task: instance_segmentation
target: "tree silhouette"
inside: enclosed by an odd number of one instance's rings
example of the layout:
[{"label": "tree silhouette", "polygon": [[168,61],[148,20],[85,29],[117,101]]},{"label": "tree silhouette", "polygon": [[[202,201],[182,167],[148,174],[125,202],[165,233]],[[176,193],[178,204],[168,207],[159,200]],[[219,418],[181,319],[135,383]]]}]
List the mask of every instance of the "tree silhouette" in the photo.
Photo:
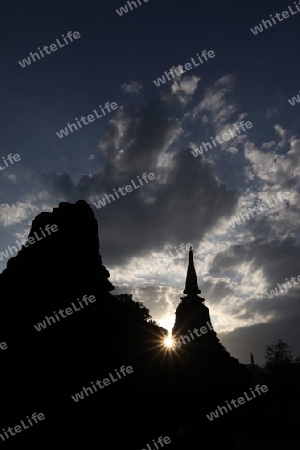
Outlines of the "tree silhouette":
[{"label": "tree silhouette", "polygon": [[153,321],[148,308],[141,302],[137,302],[132,299],[132,294],[120,294],[118,295],[114,295],[115,298],[121,302],[128,307],[128,311],[133,315],[137,317],[138,319],[155,324],[155,321]]},{"label": "tree silhouette", "polygon": [[280,339],[275,343],[270,345],[266,345],[264,356],[266,361],[265,366],[266,368],[270,368],[281,365],[285,365],[293,363],[293,356],[291,347]]}]

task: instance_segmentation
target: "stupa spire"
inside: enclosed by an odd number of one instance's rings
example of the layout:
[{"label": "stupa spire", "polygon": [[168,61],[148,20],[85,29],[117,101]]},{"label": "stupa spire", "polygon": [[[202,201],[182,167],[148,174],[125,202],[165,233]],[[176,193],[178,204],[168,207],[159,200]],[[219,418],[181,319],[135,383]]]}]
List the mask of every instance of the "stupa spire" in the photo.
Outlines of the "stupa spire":
[{"label": "stupa spire", "polygon": [[187,296],[193,297],[198,296],[196,295],[202,292],[200,291],[198,286],[197,277],[194,265],[193,256],[193,251],[192,247],[190,247],[189,252],[189,261],[188,265],[186,281],[185,288],[183,292],[183,293],[189,295]]}]

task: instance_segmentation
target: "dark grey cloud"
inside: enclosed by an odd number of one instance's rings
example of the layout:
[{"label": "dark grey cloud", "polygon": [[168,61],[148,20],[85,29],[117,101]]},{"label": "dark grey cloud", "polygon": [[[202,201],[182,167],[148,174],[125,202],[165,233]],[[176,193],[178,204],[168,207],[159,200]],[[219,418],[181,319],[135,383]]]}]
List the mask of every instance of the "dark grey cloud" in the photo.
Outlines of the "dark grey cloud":
[{"label": "dark grey cloud", "polygon": [[[208,299],[210,304],[214,304],[219,303],[226,300],[227,297],[234,294],[234,290],[224,281],[218,281],[214,283],[210,281],[205,281],[201,284],[201,288],[202,293],[201,295]],[[204,291],[205,292],[205,296],[203,295]]]},{"label": "dark grey cloud", "polygon": [[254,240],[250,243],[245,244],[233,245],[228,249],[223,252],[216,255],[214,259],[210,270],[210,274],[221,274],[232,269],[236,269],[244,262],[250,263],[254,275],[257,269],[263,270],[267,280],[268,286],[268,290],[285,281],[285,278],[289,278],[300,275],[300,266],[299,262],[300,250],[297,240],[290,238],[279,239],[268,242],[262,239],[258,239]]},{"label": "dark grey cloud", "polygon": [[105,154],[105,163],[95,174],[83,176],[76,187],[68,175],[49,175],[47,181],[51,193],[56,190],[58,195],[68,201],[74,201],[79,198],[87,200],[91,197],[98,199],[129,183],[145,172],[153,172],[157,178],[148,184],[133,192],[98,210],[93,206],[99,225],[100,241],[103,254],[108,265],[120,265],[131,257],[145,254],[150,251],[160,250],[168,244],[199,241],[210,228],[222,217],[230,216],[234,210],[238,197],[236,193],[228,190],[224,184],[216,180],[212,164],[200,157],[195,160],[188,149],[180,142],[181,126],[180,120],[171,117],[171,108],[165,100],[165,96],[158,96],[147,104],[126,105],[118,110],[99,143],[100,153],[94,164],[101,164],[101,157]]}]

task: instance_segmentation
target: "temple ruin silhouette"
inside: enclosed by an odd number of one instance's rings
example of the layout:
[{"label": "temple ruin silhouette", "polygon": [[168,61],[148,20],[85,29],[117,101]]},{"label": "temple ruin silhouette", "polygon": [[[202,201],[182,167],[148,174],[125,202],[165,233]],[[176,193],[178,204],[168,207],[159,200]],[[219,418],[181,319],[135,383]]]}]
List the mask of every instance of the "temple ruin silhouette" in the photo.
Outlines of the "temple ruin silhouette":
[{"label": "temple ruin silhouette", "polygon": [[[205,415],[224,399],[234,398],[249,386],[250,379],[246,367],[233,358],[222,345],[213,329],[172,351],[163,344],[168,334],[167,330],[144,318],[137,300],[112,294],[114,287],[108,270],[103,264],[97,222],[92,208],[82,199],[74,203],[62,202],[50,212],[42,212],[33,219],[29,237],[48,224],[57,224],[58,232],[22,249],[8,261],[6,269],[0,274],[1,301],[0,306],[0,320],[1,340],[7,342],[8,348],[0,354],[2,367],[2,408],[6,411],[4,427],[10,426],[35,411],[45,414],[46,420],[36,428],[35,433],[24,433],[21,443],[35,444],[46,435],[48,443],[57,445],[58,435],[60,446],[74,444],[91,445],[103,443],[106,436],[112,448],[125,445],[141,450],[145,444],[162,435],[171,437],[173,449],[209,443],[213,449],[213,441],[220,438],[211,430],[221,426],[222,442],[231,442],[232,434],[225,419],[211,425]],[[191,249],[184,292],[177,307],[173,336],[186,335],[211,323],[209,310],[200,294]],[[89,396],[76,405],[70,396],[104,377],[122,366],[133,366],[134,372],[125,379]],[[85,295],[93,295],[98,300],[82,310],[40,331],[33,326]],[[199,438],[199,425],[204,429]],[[198,409],[194,414],[195,403]]]},{"label": "temple ruin silhouette", "polygon": [[[175,350],[179,353],[178,357],[184,362],[187,367],[192,367],[195,372],[202,385],[205,382],[212,384],[216,382],[218,386],[223,385],[227,386],[231,384],[237,386],[240,382],[244,382],[247,377],[247,372],[246,365],[239,363],[238,359],[234,358],[230,354],[220,342],[213,328],[210,317],[209,308],[204,305],[205,299],[199,296],[201,292],[198,286],[196,271],[194,266],[193,253],[192,247],[189,251],[189,258],[184,294],[176,310],[176,318],[174,326],[172,330],[172,337],[176,342],[181,335],[184,345]],[[198,329],[198,333],[192,330]]]}]

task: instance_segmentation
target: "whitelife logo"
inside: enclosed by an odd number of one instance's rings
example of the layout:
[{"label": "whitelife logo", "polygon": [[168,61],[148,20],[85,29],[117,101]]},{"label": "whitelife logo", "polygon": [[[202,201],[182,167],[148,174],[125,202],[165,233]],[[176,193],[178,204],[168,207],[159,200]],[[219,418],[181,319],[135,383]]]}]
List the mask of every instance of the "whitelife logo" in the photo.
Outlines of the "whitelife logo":
[{"label": "whitelife logo", "polygon": [[[94,303],[97,299],[94,295],[89,295],[91,296],[84,295],[81,302],[79,298],[77,298],[77,300],[81,308],[76,308],[76,304],[72,302],[70,307],[68,307],[64,310],[60,309],[57,314],[56,311],[53,311],[53,315],[55,315],[56,319],[52,316],[45,316],[45,320],[44,320],[36,325],[34,325],[35,328],[38,332],[42,330],[42,329],[46,329],[48,325],[52,325],[52,323],[56,323],[56,320],[60,322],[60,318],[65,318],[70,315],[74,312],[79,311],[85,307],[82,303],[83,301],[87,307],[90,303]],[[61,314],[59,318],[58,314]],[[52,318],[52,322],[51,324],[51,320]]]},{"label": "whitelife logo", "polygon": [[[212,137],[210,138],[216,148],[217,145],[215,141],[216,139],[219,144],[223,144],[224,142],[229,140],[237,136],[237,134],[232,132],[233,131],[229,128],[225,134],[224,132],[222,136],[223,142],[218,134],[215,138]],[[202,142],[202,145],[200,145],[200,149],[196,148],[190,152],[196,157],[203,154],[203,147],[206,152],[208,151],[207,145],[211,149],[213,148],[211,144],[208,142]],[[235,129],[239,135],[241,133],[241,129],[245,132],[245,127],[247,128],[246,129],[250,129],[254,126],[253,125],[251,121],[247,121],[246,124],[244,121],[240,121],[239,125],[235,126]]]},{"label": "whitelife logo", "polygon": [[[44,230],[40,228],[41,233],[43,237],[39,237],[39,236],[35,230],[34,235],[35,236],[29,236],[27,244],[25,239],[24,238],[21,242],[17,241],[16,242],[20,251],[22,248],[22,244],[23,244],[25,248],[47,237],[47,236],[45,232],[46,230],[50,236],[52,231],[52,233],[53,233],[59,230],[56,224],[52,224],[52,225],[47,224]],[[2,261],[4,257],[8,258],[9,257],[9,253],[7,252],[10,252],[11,256],[18,253],[18,250],[16,246],[8,246],[6,250],[1,252],[0,253],[0,261]],[[13,251],[14,248],[14,253]]]},{"label": "whitelife logo", "polygon": [[13,154],[15,155],[10,154],[5,158],[6,157],[2,157],[5,167],[2,167],[0,164],[0,170],[3,170],[9,166],[8,162],[6,161],[8,160],[12,166],[15,163],[13,162],[17,162],[21,160],[21,158],[19,154]]},{"label": "whitelife logo", "polygon": [[171,256],[156,256],[152,254],[151,256],[152,264],[152,270],[157,271],[161,270],[159,269],[161,268],[157,266],[165,266],[167,270],[169,270],[169,266],[171,266],[174,260],[181,257],[184,253],[189,251],[192,247],[190,243],[185,245],[183,242],[180,246],[180,250],[182,251],[182,255],[176,246],[175,248],[177,252],[178,256],[174,256],[170,249],[169,251],[169,255]]},{"label": "whitelife logo", "polygon": [[[232,408],[227,400],[226,401],[226,406],[218,406],[216,410],[205,416],[211,421],[215,420],[214,419],[219,417],[219,411],[223,416],[224,412],[228,413],[227,407],[232,412]],[[253,396],[249,398],[246,392],[243,393],[245,397],[241,396],[236,400],[231,399],[230,403],[236,408],[237,408],[241,405],[245,404],[245,398],[246,398],[247,401],[250,401],[257,397],[251,387],[250,389],[252,395]],[[261,385],[256,385],[255,389],[256,393],[260,396],[263,392],[264,393],[268,392],[268,387],[265,385],[259,386]],[[235,403],[238,402],[238,404]]]},{"label": "whitelife logo", "polygon": [[[69,135],[69,131],[72,132],[78,130],[78,129],[75,123],[68,123],[66,128],[61,130],[58,132],[56,132],[56,134],[60,139],[64,137],[65,136]],[[92,122],[96,120],[93,114],[90,114],[86,117],[82,116],[79,121],[77,117],[74,119],[77,121],[78,127],[82,128],[80,121],[85,125],[87,125]],[[114,110],[118,108],[118,106],[116,102],[106,102],[104,106],[104,107],[110,114],[112,108],[113,111]],[[99,115],[96,109],[92,110],[95,114],[96,118],[102,118],[102,115]],[[105,111],[104,110],[100,104],[99,106],[104,116],[106,115]],[[75,130],[72,129],[72,127],[75,127]],[[87,123],[86,121],[87,118]]]},{"label": "whitelife logo", "polygon": [[[34,53],[30,52],[29,56],[21,61],[18,61],[22,68],[26,68],[26,64],[29,66],[31,63],[31,58],[34,63],[36,60],[36,56],[39,60],[41,58],[40,57],[38,53]],[[71,43],[72,42],[73,42],[72,36],[74,39],[78,39],[81,37],[78,31],[72,32],[70,31],[66,34]],[[51,54],[51,52],[55,52],[57,49],[57,45],[55,44],[50,44],[50,50],[52,51],[48,51],[48,46],[45,45],[43,48],[46,54]],[[65,42],[62,46],[58,38],[56,41],[61,49],[64,46],[69,44],[69,43],[63,34],[62,36]],[[44,57],[43,51],[38,47],[41,56]]]},{"label": "whitelife logo", "polygon": [[[200,329],[194,328],[193,331],[196,335],[195,337],[192,332],[189,329],[188,331],[190,335],[190,337],[187,335],[180,335],[179,338],[176,338],[173,343],[172,348],[180,348],[180,347],[188,342],[191,342],[191,339],[196,339],[196,337],[200,337],[210,331],[214,331],[214,330],[209,321],[206,322],[207,327],[205,326],[200,327]],[[185,339],[187,339],[187,342],[185,342]]]},{"label": "whitelife logo", "polygon": [[[9,439],[10,436],[15,436],[17,432],[18,433],[31,427],[28,426],[34,426],[34,424],[32,420],[37,424],[45,419],[45,415],[42,413],[33,413],[30,419],[27,415],[27,420],[25,423],[25,419],[20,422],[21,424],[13,427],[9,427],[5,430],[3,427],[3,435],[1,432],[0,437],[2,441],[3,442],[8,439]],[[4,437],[5,434],[6,439]],[[7,434],[9,433],[10,435]]]},{"label": "whitelife logo", "polygon": [[[163,76],[154,80],[153,79],[154,84],[158,87],[162,84],[166,83],[167,79],[169,81],[171,80],[170,75],[174,79],[177,74],[177,76],[178,76],[193,68],[192,64],[190,62],[186,62],[184,66],[183,65],[179,65],[177,68],[173,67],[170,70],[170,72],[165,71]],[[203,50],[200,57],[199,53],[197,53],[197,55],[198,59],[202,65],[203,61],[202,60],[203,57],[206,61],[208,61],[207,54],[209,58],[213,58],[217,55],[215,55],[214,51],[210,50],[210,51]],[[195,62],[194,58],[190,58],[195,68],[201,64]],[[165,75],[167,77],[166,81]],[[174,75],[174,71],[175,73],[176,75]],[[185,69],[184,71],[183,66]]]},{"label": "whitelife logo", "polygon": [[[115,194],[119,199],[120,197],[118,193],[117,193],[115,188],[113,188],[114,194],[107,194],[106,193],[102,200],[101,199],[96,202],[92,203],[96,206],[97,210],[106,205],[106,199],[110,204],[111,202],[109,198],[110,197],[114,201],[115,201],[115,197],[114,196]],[[127,193],[131,193],[133,189],[131,185],[128,185],[122,188],[120,187],[119,186],[118,191],[122,194],[120,195],[124,196],[127,194],[123,192],[124,188]],[[147,178],[151,181],[155,179],[155,174],[153,173],[144,173],[142,177],[144,181],[148,184],[148,182]],[[135,190],[143,186],[143,183],[139,176],[137,176],[140,185],[136,186],[133,179],[131,181],[132,184]]]},{"label": "whitelife logo", "polygon": [[[298,3],[294,2],[294,3],[296,7],[297,11],[293,11],[291,6],[288,6],[289,12],[288,11],[284,11],[281,13],[277,13],[276,13],[274,18],[272,14],[270,14],[270,16],[272,21],[275,26],[278,22],[282,22],[285,19],[290,18],[290,12],[292,16],[300,12],[300,2]],[[272,27],[273,26],[270,20],[262,20],[261,25],[255,26],[254,29],[250,29],[253,34],[256,35],[260,32],[264,31],[263,25],[267,30],[268,26]],[[277,23],[275,19],[275,18],[275,16],[278,21]],[[281,19],[280,14],[283,15]]]},{"label": "whitelife logo", "polygon": [[[152,448],[147,442],[146,447],[148,447],[140,450],[159,450],[159,448],[165,447],[164,446],[164,444],[168,444],[171,443],[171,440],[169,436],[165,436],[164,439],[161,435],[157,440],[157,442],[155,442],[154,438],[152,441],[154,445],[155,448],[153,449]],[[160,444],[160,447],[158,447],[158,444]]]},{"label": "whitelife logo", "polygon": [[[257,215],[261,214],[261,212],[265,212],[268,208],[271,209],[275,206],[276,206],[280,205],[278,204],[274,195],[272,195],[272,198],[274,202],[274,204],[270,204],[269,200],[265,200],[268,204],[268,206],[264,204],[261,204],[260,207],[257,206],[253,208],[252,212],[248,207],[248,209],[253,219],[254,215],[254,211]],[[235,227],[242,224],[241,219],[242,219],[244,223],[246,220],[250,220],[250,218],[249,214],[245,212],[244,214],[240,212],[239,217],[238,217],[231,222],[230,225],[233,228],[237,228]],[[283,195],[281,191],[277,195],[277,196],[281,203],[290,199],[290,193],[288,192],[284,192]]]},{"label": "whitelife logo", "polygon": [[[133,3],[136,9],[138,6],[136,2],[136,1],[127,1],[128,6],[126,5],[122,7],[119,8],[121,9],[114,10],[119,14],[117,15],[122,16],[124,12],[125,13],[130,12],[128,11],[128,7],[129,5],[131,11],[133,9],[132,5]],[[142,4],[140,0],[137,0],[140,6],[142,6]],[[145,3],[149,1],[150,0],[143,0]]]},{"label": "whitelife logo", "polygon": [[[271,292],[267,292],[267,296],[271,299],[274,295],[276,296],[283,292],[287,293],[286,292],[293,287],[291,284],[292,280],[294,284],[294,286],[297,286],[299,281],[300,284],[300,276],[299,274],[297,278],[298,282],[297,282],[295,277],[291,277],[290,282],[286,277],[286,284],[279,285],[281,284],[278,283],[277,285],[279,289],[278,291],[277,287],[272,290],[269,291]],[[285,286],[289,285],[288,286],[288,287]],[[283,289],[284,287],[285,291]]]},{"label": "whitelife logo", "polygon": [[297,102],[298,105],[300,102],[300,94],[298,94],[297,97],[294,97],[296,96],[292,97],[292,99],[288,99],[288,102],[292,105],[290,106],[294,106]]},{"label": "whitelife logo", "polygon": [[[83,387],[83,391],[80,391],[80,393],[76,393],[75,396],[71,396],[74,401],[77,402],[80,400],[84,399],[85,395],[89,397],[89,393],[93,394],[95,392],[98,392],[98,388],[94,385],[96,384],[99,388],[101,390],[105,388],[107,386],[111,384],[111,380],[114,383],[121,379],[123,374],[123,378],[128,374],[129,374],[133,373],[133,369],[131,365],[126,367],[123,365],[119,370],[115,369],[116,374],[118,378],[114,378],[113,374],[109,372],[109,378],[104,378],[102,381],[98,380],[95,383],[91,382],[94,391],[93,391],[91,387]],[[118,372],[121,371],[122,375]]]}]

